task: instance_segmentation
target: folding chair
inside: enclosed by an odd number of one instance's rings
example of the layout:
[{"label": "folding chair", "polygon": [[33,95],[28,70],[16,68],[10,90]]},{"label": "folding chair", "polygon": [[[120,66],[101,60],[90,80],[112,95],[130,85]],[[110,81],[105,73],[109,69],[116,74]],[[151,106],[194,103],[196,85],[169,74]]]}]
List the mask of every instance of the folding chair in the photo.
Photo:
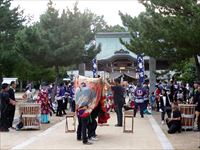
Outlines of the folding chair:
[{"label": "folding chair", "polygon": [[[132,110],[125,110],[124,113],[124,123],[123,132],[126,133],[133,133],[134,123],[134,109],[130,109]],[[131,120],[131,130],[126,129],[126,119],[127,119],[130,118]]]},{"label": "folding chair", "polygon": [[[75,112],[67,112],[66,116],[66,120],[65,133],[70,132],[75,132],[76,130],[76,123]],[[73,129],[69,129],[68,119],[71,118],[73,119],[73,126],[74,128]]]}]

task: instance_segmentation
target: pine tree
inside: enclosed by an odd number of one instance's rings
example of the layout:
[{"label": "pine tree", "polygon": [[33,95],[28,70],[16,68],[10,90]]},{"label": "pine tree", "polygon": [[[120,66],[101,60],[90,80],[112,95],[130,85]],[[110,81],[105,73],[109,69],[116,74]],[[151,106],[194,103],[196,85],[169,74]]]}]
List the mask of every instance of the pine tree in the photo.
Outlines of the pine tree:
[{"label": "pine tree", "polygon": [[11,0],[0,0],[0,81],[1,81],[3,76],[9,76],[12,72],[15,61],[15,55],[16,53],[14,49],[15,41],[15,36],[18,31],[23,27],[22,23],[26,20],[25,19],[23,16],[23,11],[20,11],[18,7],[16,8],[11,9],[10,7],[11,5]]},{"label": "pine tree", "polygon": [[171,62],[177,62],[190,59],[191,57],[195,58],[196,69],[197,75],[198,80],[200,80],[200,65],[197,59],[197,55],[200,55],[200,45],[198,41],[200,37],[200,6],[197,2],[197,0],[175,0],[171,1],[161,0],[139,0],[146,8],[146,12],[141,13],[138,17],[133,18],[129,15],[120,13],[120,15],[124,25],[132,32],[132,38],[130,44],[122,42],[129,49],[135,52],[144,54],[158,58],[162,58],[166,59]]},{"label": "pine tree", "polygon": [[[46,12],[40,16],[40,21],[32,26],[27,27],[18,33],[16,40],[17,49],[21,55],[31,62],[31,63],[45,67],[54,67],[56,75],[55,86],[57,85],[59,76],[59,67],[65,66],[66,67],[85,61],[91,61],[91,59],[95,57],[98,52],[100,52],[100,45],[92,45],[86,48],[86,45],[90,45],[90,43],[94,40],[94,36],[99,26],[104,26],[104,23],[101,17],[95,15],[88,10],[86,10],[82,13],[78,8],[76,3],[73,10],[67,9],[62,12],[61,16],[59,16],[59,12],[53,7],[53,3],[50,1]],[[95,20],[100,20],[96,23]]]}]

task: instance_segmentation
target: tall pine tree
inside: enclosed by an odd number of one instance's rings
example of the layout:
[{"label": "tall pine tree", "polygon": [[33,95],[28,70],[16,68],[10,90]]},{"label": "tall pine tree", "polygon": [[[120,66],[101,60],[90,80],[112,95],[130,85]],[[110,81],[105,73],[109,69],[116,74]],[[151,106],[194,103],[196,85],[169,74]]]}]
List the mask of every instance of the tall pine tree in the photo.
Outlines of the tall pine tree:
[{"label": "tall pine tree", "polygon": [[15,55],[16,53],[14,49],[15,41],[15,36],[18,31],[23,27],[22,23],[26,20],[25,19],[23,16],[23,12],[19,10],[19,7],[11,9],[11,0],[0,0],[0,81],[1,81],[3,76],[10,76],[13,70],[14,63],[16,63],[15,59]]},{"label": "tall pine tree", "polygon": [[[172,62],[179,62],[183,60],[189,60],[192,56],[195,60],[197,76],[198,80],[200,80],[200,66],[197,59],[197,55],[200,55],[200,45],[198,41],[200,37],[200,6],[197,2],[197,0],[175,0],[171,1],[161,0],[139,0],[146,8],[146,12],[141,13],[138,17],[133,18],[129,15],[120,13],[120,15],[124,25],[128,27],[131,32],[132,30],[132,40],[128,43],[121,42],[126,45],[127,48],[135,52],[144,53],[147,55],[152,56],[158,58],[163,58],[167,59]],[[134,33],[138,33],[137,35]]]},{"label": "tall pine tree", "polygon": [[46,67],[54,67],[56,75],[55,86],[58,83],[59,67],[64,66],[70,66],[74,64],[78,64],[81,62],[91,60],[100,50],[100,45],[96,47],[97,46],[92,45],[86,49],[86,45],[89,45],[94,39],[95,32],[99,30],[96,28],[100,26],[104,27],[104,23],[102,17],[97,16],[89,11],[90,10],[85,10],[83,13],[78,9],[77,4],[75,4],[73,10],[67,9],[62,12],[61,16],[59,16],[59,12],[53,7],[53,3],[50,1],[46,12],[40,16],[40,21],[32,26],[27,27],[22,30],[18,34],[16,38],[17,51],[28,60],[32,63]]}]

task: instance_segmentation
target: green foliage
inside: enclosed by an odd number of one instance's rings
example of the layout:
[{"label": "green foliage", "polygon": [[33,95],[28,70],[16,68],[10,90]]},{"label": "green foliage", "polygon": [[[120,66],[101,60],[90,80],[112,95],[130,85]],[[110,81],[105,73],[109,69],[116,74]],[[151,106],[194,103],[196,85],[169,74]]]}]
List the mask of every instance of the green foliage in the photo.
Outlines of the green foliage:
[{"label": "green foliage", "polygon": [[97,16],[87,10],[82,13],[79,11],[77,5],[74,6],[73,10],[65,9],[59,17],[58,11],[54,8],[52,3],[50,2],[47,10],[40,18],[40,22],[32,26],[26,28],[17,34],[16,40],[17,38],[17,48],[20,53],[33,63],[41,65],[46,67],[61,66],[68,66],[80,63],[84,58],[88,59],[87,58],[91,59],[100,51],[100,47],[92,47],[94,46],[89,47],[88,51],[85,50],[85,45],[90,43],[94,38],[95,31],[98,26],[94,21],[99,19]]},{"label": "green foliage", "polygon": [[126,29],[123,27],[119,25],[110,26],[108,24],[105,30],[102,31],[105,32],[126,32]]},{"label": "green foliage", "polygon": [[[52,1],[48,2],[48,7],[45,13],[40,16],[40,21],[36,23],[31,26],[27,26],[16,35],[16,50],[21,58],[26,60],[22,62],[26,67],[23,73],[19,74],[22,79],[26,78],[30,78],[36,80],[41,80],[43,79],[52,81],[53,75],[55,80],[55,84],[53,92],[55,94],[56,90],[56,86],[61,79],[66,76],[67,67],[73,66],[78,64],[82,62],[88,62],[92,60],[100,50],[100,45],[94,45],[93,42],[95,34],[106,27],[106,24],[102,16],[98,16],[87,10],[80,12],[77,2],[72,10],[67,8],[60,14],[54,7]],[[52,69],[55,69],[53,73]]]},{"label": "green foliage", "polygon": [[186,81],[184,82],[193,83],[191,82],[195,81],[196,77],[195,66],[195,61],[193,58],[187,61],[182,61],[181,63],[177,64],[172,68],[175,68],[177,73],[178,72],[179,72],[179,76],[176,78],[179,80]]},{"label": "green foliage", "polygon": [[25,20],[26,19],[22,16],[23,14],[23,12],[19,10],[18,6],[17,8],[10,9],[11,1],[12,0],[0,0],[0,67],[1,71],[0,72],[0,76],[10,76],[12,73],[13,68],[14,70],[14,65],[17,61],[16,57],[16,53],[14,49],[15,40],[15,36],[18,31],[23,27],[22,24]]},{"label": "green foliage", "polygon": [[46,81],[53,82],[55,78],[55,73],[53,69],[51,68],[45,68],[41,66],[31,64],[25,60],[24,61],[20,60],[15,66],[15,68],[13,72],[13,74],[16,78],[17,76],[19,80],[24,81]]},{"label": "green foliage", "polygon": [[[141,13],[138,17],[133,18],[129,15],[120,13],[120,15],[124,25],[132,32],[132,38],[130,44],[125,42],[121,41],[127,48],[134,52],[139,53],[144,53],[145,55],[152,56],[156,58],[163,58],[175,63],[190,59],[192,57],[196,57],[200,52],[200,44],[197,39],[200,39],[200,6],[196,0],[175,0],[171,1],[161,0],[140,0],[141,4],[142,2],[146,8],[146,12]],[[200,66],[196,62],[197,77],[200,77]]]}]

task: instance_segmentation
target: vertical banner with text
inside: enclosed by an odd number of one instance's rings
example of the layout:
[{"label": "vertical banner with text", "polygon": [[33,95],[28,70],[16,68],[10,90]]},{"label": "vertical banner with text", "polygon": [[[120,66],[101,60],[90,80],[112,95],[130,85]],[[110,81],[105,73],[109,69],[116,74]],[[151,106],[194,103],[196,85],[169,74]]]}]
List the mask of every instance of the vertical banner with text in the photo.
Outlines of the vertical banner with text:
[{"label": "vertical banner with text", "polygon": [[93,78],[96,78],[97,76],[97,59],[95,57],[92,61],[93,71]]},{"label": "vertical banner with text", "polygon": [[139,78],[140,79],[138,79],[140,83],[143,83],[144,81],[144,63],[143,56],[141,55],[137,55],[137,71]]}]

